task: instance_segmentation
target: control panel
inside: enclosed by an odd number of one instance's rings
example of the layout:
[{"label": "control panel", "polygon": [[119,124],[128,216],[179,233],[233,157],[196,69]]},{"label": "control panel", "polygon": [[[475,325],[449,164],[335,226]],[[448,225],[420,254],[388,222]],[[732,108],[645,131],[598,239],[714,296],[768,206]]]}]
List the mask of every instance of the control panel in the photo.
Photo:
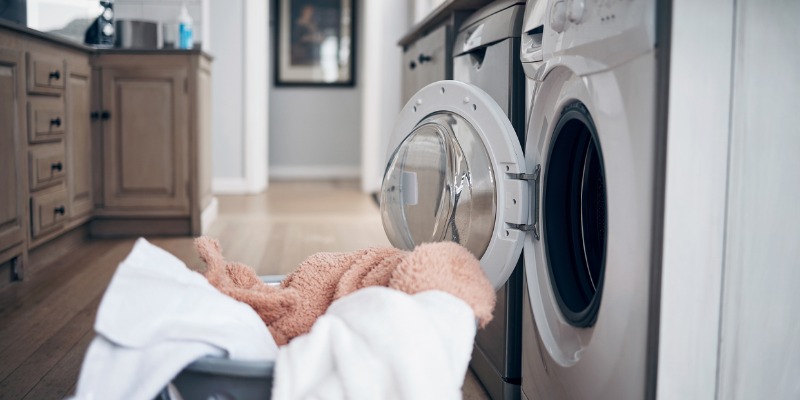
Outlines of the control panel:
[{"label": "control panel", "polygon": [[655,0],[548,0],[542,42],[544,59],[564,55],[574,55],[589,58],[588,74],[593,69],[602,69],[616,65],[653,49],[655,45]]}]

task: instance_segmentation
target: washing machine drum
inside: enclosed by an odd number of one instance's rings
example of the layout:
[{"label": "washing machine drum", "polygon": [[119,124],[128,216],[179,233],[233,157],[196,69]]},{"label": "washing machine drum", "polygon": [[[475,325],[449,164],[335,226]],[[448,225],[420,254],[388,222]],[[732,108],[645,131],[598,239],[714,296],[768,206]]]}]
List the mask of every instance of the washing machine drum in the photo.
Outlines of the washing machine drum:
[{"label": "washing machine drum", "polygon": [[391,243],[396,247],[409,250],[424,242],[454,241],[469,249],[481,262],[482,267],[492,284],[499,289],[509,277],[520,255],[528,224],[529,185],[519,178],[525,173],[525,159],[516,133],[504,112],[489,95],[473,85],[454,81],[440,81],[427,86],[414,95],[402,111],[389,144],[390,151],[382,185],[380,200],[384,228]]}]

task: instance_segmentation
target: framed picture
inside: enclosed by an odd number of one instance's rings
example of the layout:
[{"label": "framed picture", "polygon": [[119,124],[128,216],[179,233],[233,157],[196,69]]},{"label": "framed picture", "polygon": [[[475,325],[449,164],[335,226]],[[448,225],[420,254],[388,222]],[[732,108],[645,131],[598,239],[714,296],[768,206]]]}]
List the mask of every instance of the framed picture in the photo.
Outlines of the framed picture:
[{"label": "framed picture", "polygon": [[275,56],[275,82],[277,86],[353,86],[355,68],[355,19],[354,0],[277,0],[277,14]]}]

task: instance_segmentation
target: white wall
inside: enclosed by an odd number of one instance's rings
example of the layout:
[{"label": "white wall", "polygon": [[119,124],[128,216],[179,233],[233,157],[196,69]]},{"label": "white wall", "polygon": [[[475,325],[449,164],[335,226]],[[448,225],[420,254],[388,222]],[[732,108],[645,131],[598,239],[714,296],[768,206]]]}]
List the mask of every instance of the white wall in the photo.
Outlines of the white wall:
[{"label": "white wall", "polygon": [[385,167],[388,142],[399,111],[403,105],[401,101],[401,83],[402,53],[396,42],[407,32],[409,27],[407,15],[409,7],[407,2],[398,1],[388,2],[367,1],[364,5],[364,17],[366,22],[364,42],[363,104],[361,125],[362,133],[361,166],[362,190],[366,192],[378,192]]},{"label": "white wall", "polygon": [[798,117],[800,86],[800,54],[798,50],[800,3],[794,0],[750,0],[736,2],[736,39],[733,88],[733,114],[731,127],[726,235],[718,395],[718,399],[800,399],[800,244],[800,121]]},{"label": "white wall", "polygon": [[[348,88],[334,87],[327,88],[301,87],[274,87],[274,77],[270,74],[269,112],[271,116],[269,123],[269,177],[278,179],[295,178],[306,179],[340,177],[358,177],[360,173],[361,157],[361,136],[362,98],[364,55],[363,49],[364,37],[371,33],[364,33],[363,1],[353,1],[356,8],[356,66],[355,87]],[[270,50],[270,56],[274,58],[274,52]]]},{"label": "white wall", "polygon": [[800,302],[800,172],[800,125],[797,118],[797,95],[800,91],[800,57],[796,43],[800,33],[795,17],[800,14],[800,3],[790,0],[711,0],[707,1],[673,0],[666,207],[657,396],[663,399],[800,399],[800,320],[797,307]]},{"label": "white wall", "polygon": [[242,38],[243,32],[242,24],[244,12],[244,0],[228,0],[224,2],[218,1],[211,2],[210,19],[212,34],[216,43],[225,43],[214,49],[214,56],[212,81],[213,139],[213,176],[218,179],[240,179],[244,177],[243,136],[243,91],[244,83],[242,74],[244,45]]},{"label": "white wall", "polygon": [[267,52],[269,48],[268,16],[269,10],[264,0],[227,0],[211,2],[209,7],[211,32],[215,45],[212,77],[213,141],[213,189],[216,193],[239,194],[260,192],[267,188],[267,153],[268,89],[267,80],[269,68]]},{"label": "white wall", "polygon": [[730,90],[733,35],[733,0],[673,0],[673,19],[671,35],[671,47],[666,188],[658,376],[657,392],[660,399],[713,399],[716,387],[718,330],[724,247],[725,197],[730,109]]},{"label": "white wall", "polygon": [[270,109],[269,140],[270,178],[284,179],[289,178],[302,178],[358,177],[360,171],[361,133],[361,75],[357,72],[356,88],[277,88],[272,86],[270,92]]}]

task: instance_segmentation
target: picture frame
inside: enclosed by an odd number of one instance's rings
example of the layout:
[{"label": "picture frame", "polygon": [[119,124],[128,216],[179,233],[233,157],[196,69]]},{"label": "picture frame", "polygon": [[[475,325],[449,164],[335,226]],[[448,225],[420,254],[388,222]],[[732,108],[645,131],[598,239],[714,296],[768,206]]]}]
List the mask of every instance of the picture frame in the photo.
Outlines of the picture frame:
[{"label": "picture frame", "polygon": [[274,51],[274,73],[276,86],[314,86],[351,87],[355,85],[355,29],[356,25],[355,0],[277,0]]}]

